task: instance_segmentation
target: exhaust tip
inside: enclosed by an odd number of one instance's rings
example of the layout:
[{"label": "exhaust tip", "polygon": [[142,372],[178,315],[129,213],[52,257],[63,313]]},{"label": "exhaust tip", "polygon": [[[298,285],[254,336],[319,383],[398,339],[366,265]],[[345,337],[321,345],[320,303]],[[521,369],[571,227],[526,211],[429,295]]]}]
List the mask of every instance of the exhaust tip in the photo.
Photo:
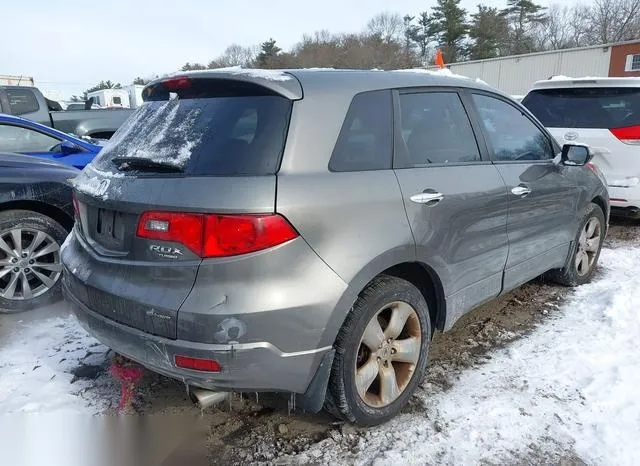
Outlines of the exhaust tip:
[{"label": "exhaust tip", "polygon": [[189,396],[192,401],[202,409],[205,409],[221,402],[229,398],[229,393],[227,392],[214,391],[200,388],[195,388],[189,387]]}]

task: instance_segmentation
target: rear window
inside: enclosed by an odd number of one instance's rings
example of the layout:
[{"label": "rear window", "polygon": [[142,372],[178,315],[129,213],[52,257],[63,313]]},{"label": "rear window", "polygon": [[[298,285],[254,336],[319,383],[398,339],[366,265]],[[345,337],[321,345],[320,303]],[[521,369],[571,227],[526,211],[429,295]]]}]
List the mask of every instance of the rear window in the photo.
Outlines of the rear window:
[{"label": "rear window", "polygon": [[608,129],[631,126],[640,125],[640,89],[634,88],[576,88],[572,89],[553,89],[532,91],[523,99],[522,104],[530,110],[540,121],[545,127],[597,129]]},{"label": "rear window", "polygon": [[[279,168],[289,123],[292,106],[291,101],[261,86],[234,81],[212,80],[193,81],[191,87],[170,92],[158,85],[147,93],[146,102],[132,114],[113,136],[93,163],[100,169],[115,170],[114,159],[132,158],[147,159],[152,162],[177,168],[186,174],[200,176],[246,176],[275,174]],[[144,173],[154,173],[153,168],[146,167]]]},{"label": "rear window", "polygon": [[36,112],[40,108],[34,92],[26,89],[8,89],[6,92],[9,101],[10,113],[14,115],[21,115]]}]

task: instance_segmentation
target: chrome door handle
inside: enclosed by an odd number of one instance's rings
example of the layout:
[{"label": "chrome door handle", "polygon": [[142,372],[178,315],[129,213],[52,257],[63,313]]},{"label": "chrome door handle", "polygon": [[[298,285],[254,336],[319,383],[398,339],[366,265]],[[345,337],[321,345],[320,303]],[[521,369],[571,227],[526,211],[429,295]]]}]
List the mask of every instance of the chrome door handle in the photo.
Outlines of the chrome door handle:
[{"label": "chrome door handle", "polygon": [[532,191],[528,188],[523,186],[517,186],[513,188],[512,187],[511,191],[514,195],[523,197],[529,194]]},{"label": "chrome door handle", "polygon": [[416,203],[423,204],[435,204],[441,201],[445,196],[441,193],[429,190],[429,191],[416,194],[410,197],[410,200]]}]

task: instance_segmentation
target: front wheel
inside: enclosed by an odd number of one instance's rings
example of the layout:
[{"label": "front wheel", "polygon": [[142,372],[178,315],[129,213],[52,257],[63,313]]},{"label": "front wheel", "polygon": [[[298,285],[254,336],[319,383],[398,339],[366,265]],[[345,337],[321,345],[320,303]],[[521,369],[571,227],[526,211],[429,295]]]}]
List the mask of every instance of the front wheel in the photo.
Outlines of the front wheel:
[{"label": "front wheel", "polygon": [[565,269],[549,272],[549,278],[558,283],[567,286],[578,286],[589,282],[595,271],[603,243],[605,238],[606,226],[604,214],[601,208],[596,204],[591,203],[587,208],[586,212],[580,224],[569,261]]},{"label": "front wheel", "polygon": [[336,354],[333,365],[327,395],[326,407],[333,414],[348,421],[370,426],[385,422],[397,414],[410,398],[424,374],[427,363],[427,355],[431,334],[430,316],[428,306],[421,292],[411,283],[395,277],[382,276],[375,279],[360,295],[339,333],[335,345]]}]

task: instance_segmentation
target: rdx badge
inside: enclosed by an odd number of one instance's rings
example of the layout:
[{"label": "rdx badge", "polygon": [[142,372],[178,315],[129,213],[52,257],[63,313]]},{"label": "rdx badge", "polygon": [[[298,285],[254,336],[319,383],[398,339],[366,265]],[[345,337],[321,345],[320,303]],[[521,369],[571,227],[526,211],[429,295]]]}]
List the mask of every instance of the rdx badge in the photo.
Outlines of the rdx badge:
[{"label": "rdx badge", "polygon": [[163,257],[176,258],[179,256],[184,256],[181,250],[177,248],[166,246],[154,245],[150,245],[149,248],[151,251]]}]

